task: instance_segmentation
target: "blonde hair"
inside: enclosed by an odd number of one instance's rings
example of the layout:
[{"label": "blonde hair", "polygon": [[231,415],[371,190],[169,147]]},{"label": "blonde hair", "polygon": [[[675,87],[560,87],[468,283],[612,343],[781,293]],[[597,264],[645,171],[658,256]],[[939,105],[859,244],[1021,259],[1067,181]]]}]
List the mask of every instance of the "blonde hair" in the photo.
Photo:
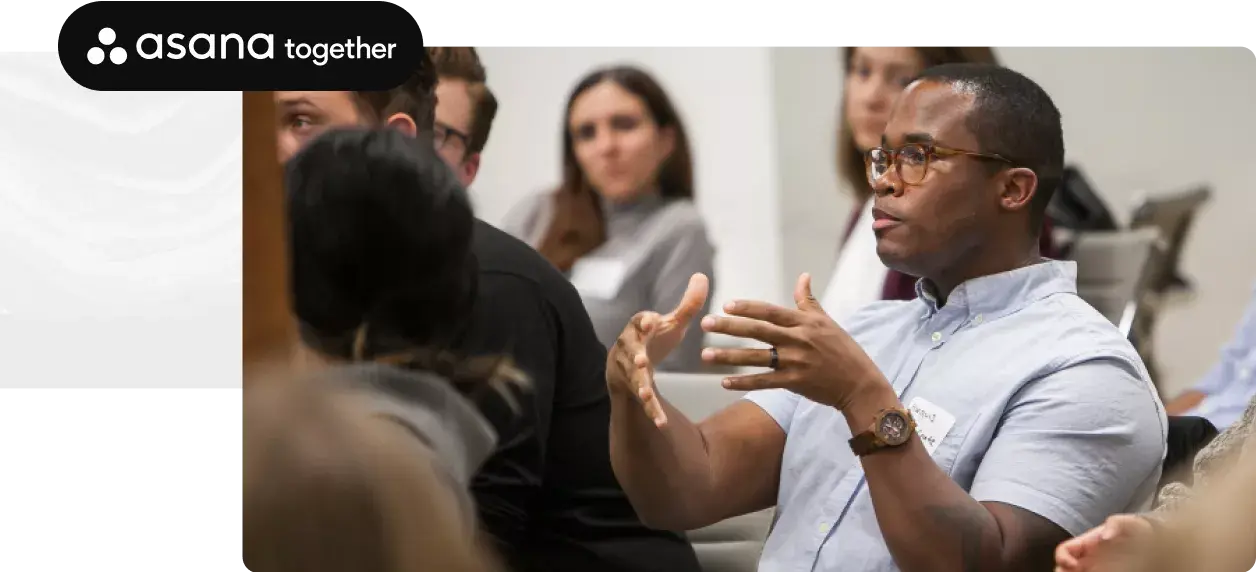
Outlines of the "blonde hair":
[{"label": "blonde hair", "polygon": [[1251,567],[1256,559],[1256,438],[1250,432],[1233,457],[1220,464],[1218,472],[1185,501],[1174,505],[1171,510],[1152,516],[1152,522],[1159,525],[1153,544],[1135,566],[1139,572],[1175,572],[1179,571],[1206,572],[1244,571]]},{"label": "blonde hair", "polygon": [[469,515],[423,443],[397,422],[370,414],[348,394],[332,393],[318,385],[282,374],[251,385],[244,395],[244,564],[254,572],[495,572],[501,569],[477,537],[473,515]]}]

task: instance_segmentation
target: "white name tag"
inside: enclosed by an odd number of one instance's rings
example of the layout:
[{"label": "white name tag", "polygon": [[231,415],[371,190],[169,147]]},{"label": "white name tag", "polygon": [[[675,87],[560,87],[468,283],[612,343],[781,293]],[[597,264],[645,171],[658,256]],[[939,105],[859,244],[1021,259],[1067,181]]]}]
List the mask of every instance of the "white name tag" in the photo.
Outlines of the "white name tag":
[{"label": "white name tag", "polygon": [[626,277],[627,265],[619,260],[604,258],[582,258],[573,265],[570,276],[570,281],[582,296],[602,300],[610,300],[616,297]]},{"label": "white name tag", "polygon": [[955,417],[939,407],[920,397],[915,397],[908,406],[916,425],[916,430],[931,456],[955,424]]}]

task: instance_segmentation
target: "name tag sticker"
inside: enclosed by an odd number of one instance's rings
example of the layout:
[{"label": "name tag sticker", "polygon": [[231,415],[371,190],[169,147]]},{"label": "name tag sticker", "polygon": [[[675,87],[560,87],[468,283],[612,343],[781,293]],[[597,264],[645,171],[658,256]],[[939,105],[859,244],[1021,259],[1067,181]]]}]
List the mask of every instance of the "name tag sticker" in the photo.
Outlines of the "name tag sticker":
[{"label": "name tag sticker", "polygon": [[626,277],[627,268],[625,263],[619,260],[604,258],[582,258],[573,265],[570,275],[570,281],[582,296],[602,300],[610,300],[616,297]]},{"label": "name tag sticker", "polygon": [[908,406],[916,424],[917,432],[931,456],[955,424],[955,417],[939,407],[920,397],[915,397]]}]

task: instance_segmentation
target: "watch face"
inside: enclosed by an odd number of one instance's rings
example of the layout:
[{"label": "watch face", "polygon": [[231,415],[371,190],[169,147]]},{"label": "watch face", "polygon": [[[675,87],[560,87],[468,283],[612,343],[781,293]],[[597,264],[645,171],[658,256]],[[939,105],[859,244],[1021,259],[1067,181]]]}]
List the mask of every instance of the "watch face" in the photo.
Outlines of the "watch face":
[{"label": "watch face", "polygon": [[908,437],[909,427],[909,423],[905,416],[898,412],[894,411],[890,411],[885,414],[878,424],[877,431],[882,440],[891,445],[896,445],[904,443]]}]

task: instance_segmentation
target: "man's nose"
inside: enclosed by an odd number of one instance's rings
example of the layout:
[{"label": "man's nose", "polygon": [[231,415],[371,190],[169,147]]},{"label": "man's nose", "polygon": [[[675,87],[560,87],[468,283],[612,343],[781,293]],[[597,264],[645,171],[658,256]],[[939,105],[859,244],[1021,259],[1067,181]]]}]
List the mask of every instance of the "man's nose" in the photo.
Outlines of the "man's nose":
[{"label": "man's nose", "polygon": [[874,195],[879,196],[900,196],[903,187],[902,182],[898,179],[896,169],[892,166],[886,173],[873,182],[872,187]]}]

